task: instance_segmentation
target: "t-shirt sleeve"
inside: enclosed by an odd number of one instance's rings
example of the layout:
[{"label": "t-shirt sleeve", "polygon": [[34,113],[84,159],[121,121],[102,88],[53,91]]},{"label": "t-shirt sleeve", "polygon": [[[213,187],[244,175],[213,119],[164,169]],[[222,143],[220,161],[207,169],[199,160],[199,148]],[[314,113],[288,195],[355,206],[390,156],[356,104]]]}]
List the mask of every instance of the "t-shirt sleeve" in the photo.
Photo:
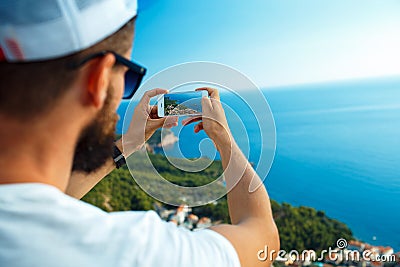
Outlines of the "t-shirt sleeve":
[{"label": "t-shirt sleeve", "polygon": [[119,223],[124,222],[125,231],[122,249],[123,249],[123,266],[149,266],[159,267],[168,266],[183,267],[226,266],[233,267],[240,266],[239,258],[233,246],[225,237],[214,231],[207,229],[195,231],[191,231],[186,229],[164,221],[152,210],[147,212],[131,212],[125,213],[123,217],[128,218],[119,218]]}]

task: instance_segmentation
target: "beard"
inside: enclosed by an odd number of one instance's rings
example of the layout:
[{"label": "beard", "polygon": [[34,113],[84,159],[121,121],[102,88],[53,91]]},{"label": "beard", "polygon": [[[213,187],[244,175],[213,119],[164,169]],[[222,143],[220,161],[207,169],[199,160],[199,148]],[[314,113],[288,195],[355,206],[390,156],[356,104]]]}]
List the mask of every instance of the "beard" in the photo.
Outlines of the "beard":
[{"label": "beard", "polygon": [[111,108],[112,96],[113,88],[109,87],[108,90],[107,97],[103,107],[99,112],[99,113],[92,123],[91,123],[82,130],[75,149],[75,153],[73,162],[72,171],[84,172],[88,174],[97,170],[102,166],[110,159],[112,158],[115,135],[115,129],[118,118],[116,111]]}]

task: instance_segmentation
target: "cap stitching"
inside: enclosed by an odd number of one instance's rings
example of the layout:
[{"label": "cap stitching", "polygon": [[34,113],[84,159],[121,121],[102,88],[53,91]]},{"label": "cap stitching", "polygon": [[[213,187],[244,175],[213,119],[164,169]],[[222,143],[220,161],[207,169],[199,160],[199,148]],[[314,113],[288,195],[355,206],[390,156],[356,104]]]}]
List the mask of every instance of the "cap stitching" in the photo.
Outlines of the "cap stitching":
[{"label": "cap stitching", "polygon": [[76,8],[76,4],[74,0],[70,0],[66,1],[58,0],[58,2],[62,11],[64,15],[65,20],[68,24],[70,28],[69,33],[71,35],[73,43],[75,47],[73,48],[79,48],[81,42],[79,34],[79,29],[77,23],[78,23],[76,13],[76,9],[74,9],[74,7]]}]

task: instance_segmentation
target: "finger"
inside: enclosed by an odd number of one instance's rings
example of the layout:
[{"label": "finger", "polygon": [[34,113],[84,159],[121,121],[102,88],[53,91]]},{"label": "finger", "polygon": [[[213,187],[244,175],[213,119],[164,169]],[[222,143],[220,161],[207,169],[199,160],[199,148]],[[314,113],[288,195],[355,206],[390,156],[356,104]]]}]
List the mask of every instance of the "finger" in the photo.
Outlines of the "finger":
[{"label": "finger", "polygon": [[167,129],[169,129],[173,127],[178,126],[178,125],[177,121],[176,123],[168,124],[169,125],[164,124],[162,127],[162,128]]},{"label": "finger", "polygon": [[192,123],[198,121],[202,120],[202,117],[200,116],[196,116],[194,117],[190,117],[183,120],[182,121],[182,125],[184,125],[184,126]]},{"label": "finger", "polygon": [[178,121],[177,118],[171,117],[163,117],[165,118],[153,119],[149,119],[148,122],[151,128],[156,129],[163,127],[161,128],[170,128],[178,125]]},{"label": "finger", "polygon": [[218,108],[222,108],[222,105],[220,101],[216,99],[210,98],[210,101],[213,109]]},{"label": "finger", "polygon": [[217,89],[208,87],[203,87],[201,88],[197,88],[196,91],[207,91],[209,96],[212,98],[219,100],[220,100],[219,91]]},{"label": "finger", "polygon": [[168,116],[166,117],[165,118],[164,125],[174,125],[176,124],[177,126],[178,122],[178,117],[176,116]]},{"label": "finger", "polygon": [[147,122],[148,126],[152,129],[157,129],[163,126],[166,118],[161,118],[157,119],[148,119]]},{"label": "finger", "polygon": [[202,130],[204,129],[203,126],[203,122],[198,123],[196,126],[195,124],[194,131],[196,133],[197,133]]},{"label": "finger", "polygon": [[151,98],[155,96],[162,94],[164,94],[168,93],[168,90],[159,88],[155,88],[155,89],[150,90],[144,93],[144,95],[149,96],[147,97]]},{"label": "finger", "polygon": [[202,100],[202,110],[203,114],[207,114],[208,113],[213,109],[211,101],[208,97],[203,97]]},{"label": "finger", "polygon": [[140,104],[143,104],[148,105],[150,101],[151,98],[158,95],[163,94],[169,93],[168,92],[168,90],[159,88],[155,88],[157,89],[148,90],[150,91],[145,92],[141,100],[140,99]]},{"label": "finger", "polygon": [[166,120],[162,126],[162,128],[168,128],[168,129],[173,127],[178,126],[178,121],[176,120],[175,122],[174,120],[168,121]]}]

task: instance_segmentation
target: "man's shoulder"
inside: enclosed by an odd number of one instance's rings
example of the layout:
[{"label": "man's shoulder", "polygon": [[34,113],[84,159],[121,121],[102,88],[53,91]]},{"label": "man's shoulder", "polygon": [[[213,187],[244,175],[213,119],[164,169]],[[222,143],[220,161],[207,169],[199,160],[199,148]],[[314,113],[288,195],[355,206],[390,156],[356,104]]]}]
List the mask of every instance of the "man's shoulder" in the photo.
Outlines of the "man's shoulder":
[{"label": "man's shoulder", "polygon": [[40,238],[44,236],[62,237],[64,243],[74,243],[89,237],[97,244],[101,244],[105,242],[128,240],[128,235],[132,238],[151,234],[153,228],[158,228],[164,223],[154,211],[134,211],[114,212],[108,213],[95,206],[73,198],[65,194],[56,188],[47,185],[37,184],[16,184],[12,185],[0,185],[0,235],[4,234],[15,240],[19,239],[23,240],[27,237],[34,239]]},{"label": "man's shoulder", "polygon": [[160,219],[154,211],[135,211],[115,212],[109,213],[104,211],[97,207],[85,202],[71,197],[65,194],[57,188],[50,185],[35,183],[22,183],[20,184],[14,184],[0,185],[0,213],[17,216],[24,219],[25,222],[34,222],[33,218],[47,220],[62,221],[72,223],[75,221],[80,225],[94,221],[100,222],[104,219],[109,224],[123,224],[125,220],[131,222],[152,221],[156,221]]},{"label": "man's shoulder", "polygon": [[[55,188],[41,185],[22,185],[5,187],[0,186],[0,235],[7,240],[13,240],[13,249],[18,250],[31,260],[40,262],[44,259],[35,257],[43,251],[51,252],[45,258],[47,262],[56,262],[61,258],[81,262],[100,262],[115,266],[136,262],[152,266],[170,266],[207,265],[214,261],[222,265],[237,266],[237,256],[231,244],[220,235],[210,230],[201,230],[196,233],[164,221],[153,211],[128,211],[107,213],[96,207],[82,201],[72,198]],[[1,247],[11,247],[8,243],[0,241],[0,259],[9,256],[1,254]],[[73,258],[65,258],[64,251],[69,251]],[[35,239],[35,246],[33,252],[31,241]],[[21,194],[26,191],[26,195]]]}]

